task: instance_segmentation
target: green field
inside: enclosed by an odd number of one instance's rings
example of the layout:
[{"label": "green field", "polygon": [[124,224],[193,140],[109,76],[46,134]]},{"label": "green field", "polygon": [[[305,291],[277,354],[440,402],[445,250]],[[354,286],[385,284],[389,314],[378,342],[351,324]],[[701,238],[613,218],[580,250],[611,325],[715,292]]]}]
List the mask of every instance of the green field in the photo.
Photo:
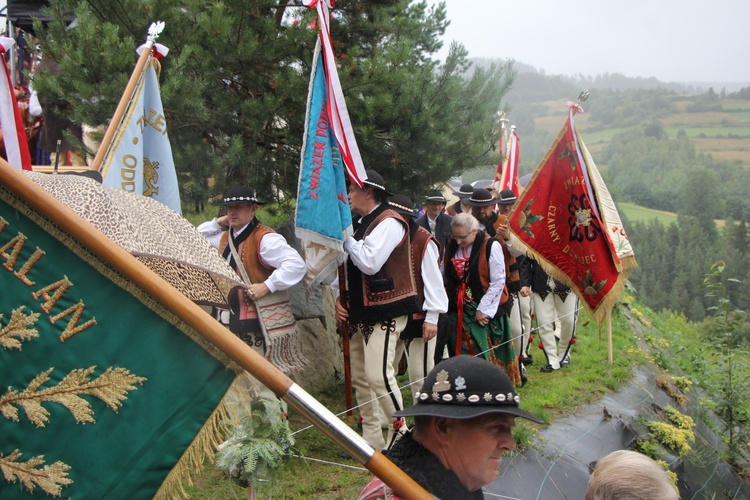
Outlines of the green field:
[{"label": "green field", "polygon": [[646,208],[632,203],[622,202],[617,204],[619,209],[627,218],[631,222],[648,222],[654,219],[656,219],[666,226],[673,222],[677,223],[677,215],[673,213],[669,212]]},{"label": "green field", "polygon": [[681,130],[685,132],[687,136],[691,138],[700,137],[732,137],[743,138],[750,137],[750,127],[696,127],[684,128],[677,129],[669,128],[664,130],[672,137],[676,137],[678,131]]},{"label": "green field", "polygon": [[591,144],[606,143],[610,142],[615,135],[625,131],[629,129],[623,128],[616,128],[612,129],[602,130],[594,132],[592,131],[588,131],[584,129],[580,132],[583,139],[584,143],[588,145]]},{"label": "green field", "polygon": [[746,110],[750,110],[750,101],[740,100],[727,99],[722,101],[722,109],[726,111]]}]

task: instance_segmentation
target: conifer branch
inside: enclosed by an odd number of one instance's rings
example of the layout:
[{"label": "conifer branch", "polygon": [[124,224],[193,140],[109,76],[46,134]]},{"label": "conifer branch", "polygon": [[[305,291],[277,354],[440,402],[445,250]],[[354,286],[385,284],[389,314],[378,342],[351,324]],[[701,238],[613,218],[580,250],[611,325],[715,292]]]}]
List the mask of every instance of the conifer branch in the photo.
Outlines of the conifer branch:
[{"label": "conifer branch", "polygon": [[56,386],[40,390],[38,389],[49,380],[54,367],[36,376],[24,391],[19,392],[9,387],[5,395],[0,398],[0,413],[8,419],[19,422],[18,407],[23,408],[29,420],[38,427],[44,427],[49,420],[49,412],[41,405],[45,402],[54,402],[62,405],[72,413],[77,423],[95,423],[90,403],[80,396],[85,395],[92,396],[101,400],[116,413],[124,400],[127,399],[127,392],[136,389],[135,384],[142,384],[147,378],[134,376],[125,368],[108,368],[100,377],[89,381],[89,376],[97,367],[93,366],[86,369],[74,369]]},{"label": "conifer branch", "polygon": [[74,482],[66,476],[70,466],[60,461],[44,465],[44,455],[36,456],[25,462],[19,462],[22,455],[17,448],[6,457],[0,454],[0,469],[7,482],[13,483],[19,481],[24,485],[29,493],[33,493],[34,489],[38,486],[47,494],[56,497],[60,496],[63,487]]},{"label": "conifer branch", "polygon": [[[8,324],[0,330],[0,346],[4,349],[22,349],[22,342],[39,336],[38,332],[35,328],[27,328],[37,322],[40,313],[25,314],[23,311],[26,306],[22,306],[13,310]],[[4,315],[0,314],[0,320]]]}]

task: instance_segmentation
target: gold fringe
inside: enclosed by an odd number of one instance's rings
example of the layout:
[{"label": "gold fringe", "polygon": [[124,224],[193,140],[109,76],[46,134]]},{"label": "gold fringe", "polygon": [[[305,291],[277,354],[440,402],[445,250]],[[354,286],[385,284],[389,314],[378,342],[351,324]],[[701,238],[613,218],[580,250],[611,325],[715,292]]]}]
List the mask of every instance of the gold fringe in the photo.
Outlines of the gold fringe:
[{"label": "gold fringe", "polygon": [[217,446],[223,442],[225,438],[222,429],[222,422],[228,419],[228,407],[225,396],[172,469],[154,496],[154,499],[163,500],[181,497],[189,498],[184,486],[185,481],[191,486],[193,485],[192,478],[199,476],[202,471],[205,458],[213,461],[216,452]]},{"label": "gold fringe", "polygon": [[[599,322],[603,321],[606,316],[607,311],[612,309],[618,302],[630,275],[637,265],[634,257],[626,257],[622,259],[623,263],[623,271],[618,273],[618,277],[615,283],[596,309],[592,309],[586,301],[582,299],[584,293],[577,284],[540,254],[522,243],[516,247],[520,250],[525,251],[527,256],[532,258],[537,261],[548,275],[570,287],[579,298],[584,308],[595,321]],[[514,246],[521,240],[514,237]]]}]

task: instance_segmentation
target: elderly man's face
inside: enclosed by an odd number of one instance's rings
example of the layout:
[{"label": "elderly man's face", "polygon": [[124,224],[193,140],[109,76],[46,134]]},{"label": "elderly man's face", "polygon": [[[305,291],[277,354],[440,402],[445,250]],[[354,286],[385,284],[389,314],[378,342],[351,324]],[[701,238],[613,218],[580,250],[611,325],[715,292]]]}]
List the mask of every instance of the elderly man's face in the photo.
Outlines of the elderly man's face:
[{"label": "elderly man's face", "polygon": [[441,202],[435,201],[427,201],[425,205],[425,210],[428,215],[432,220],[438,217],[444,208],[445,204]]},{"label": "elderly man's face", "polygon": [[469,228],[465,226],[456,226],[452,228],[452,235],[453,237],[461,248],[467,248],[471,246],[474,242],[476,238],[477,230],[469,230]]},{"label": "elderly man's face", "polygon": [[516,446],[511,431],[515,417],[507,414],[492,414],[468,420],[451,420],[451,429],[447,434],[446,459],[450,468],[457,476],[465,487],[471,491],[475,491],[492,482],[497,475],[502,456],[507,452],[514,450]]},{"label": "elderly man's face", "polygon": [[227,207],[227,213],[229,225],[236,230],[243,228],[246,225],[253,219],[257,211],[258,206],[256,203],[241,203],[229,205]]},{"label": "elderly man's face", "polygon": [[348,192],[348,198],[351,210],[361,216],[367,215],[370,211],[373,205],[375,204],[371,188],[359,187],[354,184],[350,184]]}]

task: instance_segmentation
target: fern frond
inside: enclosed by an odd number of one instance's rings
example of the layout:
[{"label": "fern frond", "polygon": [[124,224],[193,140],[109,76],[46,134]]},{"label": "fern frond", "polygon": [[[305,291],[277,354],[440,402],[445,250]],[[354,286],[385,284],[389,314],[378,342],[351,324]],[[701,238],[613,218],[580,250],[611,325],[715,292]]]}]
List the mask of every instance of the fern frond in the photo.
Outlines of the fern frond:
[{"label": "fern frond", "polygon": [[240,419],[240,424],[234,431],[227,444],[219,453],[217,461],[217,466],[228,469],[232,477],[242,486],[258,485],[259,478],[270,477],[276,469],[282,466],[285,460],[300,452],[293,448],[294,440],[287,421],[281,417],[282,411],[279,401],[271,401],[263,400],[264,411],[253,411],[248,415],[243,415]]}]

